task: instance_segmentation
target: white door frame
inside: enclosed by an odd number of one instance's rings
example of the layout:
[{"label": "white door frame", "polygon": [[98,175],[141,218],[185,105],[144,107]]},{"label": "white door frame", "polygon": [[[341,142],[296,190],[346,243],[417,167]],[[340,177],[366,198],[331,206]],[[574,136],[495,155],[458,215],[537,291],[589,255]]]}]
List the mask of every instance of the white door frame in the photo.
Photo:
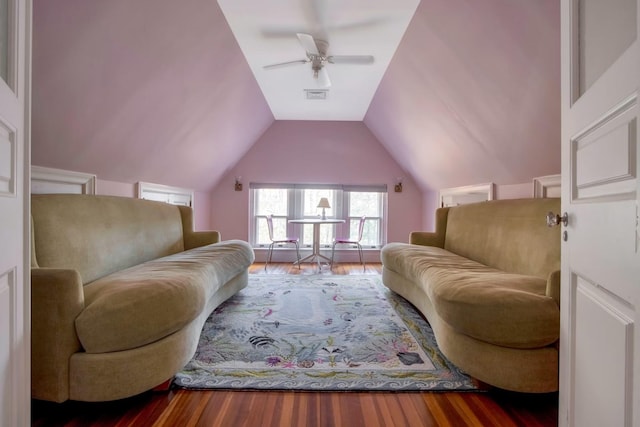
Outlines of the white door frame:
[{"label": "white door frame", "polygon": [[3,62],[6,66],[6,73],[0,82],[0,426],[31,426],[30,326],[31,321],[30,298],[30,183],[30,124],[32,0],[9,0],[5,17],[8,25],[0,31],[6,32],[4,39],[6,50],[3,54]]}]

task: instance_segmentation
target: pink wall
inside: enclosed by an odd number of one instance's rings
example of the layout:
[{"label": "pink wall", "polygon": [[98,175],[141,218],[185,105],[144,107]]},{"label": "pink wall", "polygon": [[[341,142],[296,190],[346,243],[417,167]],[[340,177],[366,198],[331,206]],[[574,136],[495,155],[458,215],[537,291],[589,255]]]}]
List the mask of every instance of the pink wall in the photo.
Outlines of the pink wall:
[{"label": "pink wall", "polygon": [[[396,162],[362,122],[328,122],[276,121],[262,136],[242,159],[229,172],[211,194],[211,223],[214,229],[220,230],[224,239],[248,239],[249,182],[292,183],[388,184],[388,241],[407,241],[409,231],[422,229],[423,215],[422,194],[411,178]],[[394,193],[393,188],[397,177],[404,177],[403,193]],[[242,176],[244,191],[236,192],[233,185],[236,176]]]}]

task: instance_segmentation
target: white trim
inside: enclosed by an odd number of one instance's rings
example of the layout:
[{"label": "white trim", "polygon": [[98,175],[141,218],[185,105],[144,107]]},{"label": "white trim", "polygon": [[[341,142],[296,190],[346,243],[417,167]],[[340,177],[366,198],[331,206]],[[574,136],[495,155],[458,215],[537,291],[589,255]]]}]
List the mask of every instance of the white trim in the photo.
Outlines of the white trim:
[{"label": "white trim", "polygon": [[61,193],[88,194],[96,194],[97,185],[96,183],[97,179],[96,175],[72,171],[36,166],[31,166],[31,194]]},{"label": "white trim", "polygon": [[533,198],[560,197],[561,185],[561,174],[551,175],[533,178]]},{"label": "white trim", "polygon": [[23,184],[22,192],[23,202],[23,270],[22,279],[23,293],[22,310],[23,328],[22,332],[25,339],[23,345],[23,354],[18,355],[22,361],[21,371],[16,373],[22,385],[18,391],[17,400],[17,412],[20,419],[25,420],[25,424],[31,424],[31,391],[30,387],[32,374],[31,369],[31,338],[32,334],[31,325],[32,316],[31,307],[31,277],[30,273],[32,241],[30,216],[31,210],[30,190],[31,186],[31,132],[32,116],[31,112],[32,98],[32,52],[33,4],[32,0],[25,0],[24,5],[25,11],[24,28],[25,34],[24,44],[25,48],[24,71],[23,76],[17,73],[15,83],[19,83],[19,78],[24,78],[24,95],[23,100],[24,104],[23,129],[23,148],[24,158],[22,162]]},{"label": "white trim", "polygon": [[[443,189],[439,191],[438,204],[439,207],[454,206],[460,204],[482,201],[493,200],[495,196],[495,187],[494,183],[485,183],[481,184],[457,187]],[[451,198],[452,200],[446,201],[447,198]],[[456,203],[452,202],[457,199]]]},{"label": "white trim", "polygon": [[139,182],[136,184],[137,190],[137,198],[166,202],[171,204],[188,206],[192,208],[194,207],[194,190],[145,182]]}]

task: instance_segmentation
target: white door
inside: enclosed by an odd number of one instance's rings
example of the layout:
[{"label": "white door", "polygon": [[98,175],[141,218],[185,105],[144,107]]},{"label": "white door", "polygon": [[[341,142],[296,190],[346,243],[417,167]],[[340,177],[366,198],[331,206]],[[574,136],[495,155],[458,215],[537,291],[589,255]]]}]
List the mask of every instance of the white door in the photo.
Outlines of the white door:
[{"label": "white door", "polygon": [[0,0],[0,302],[0,426],[26,426],[30,424],[30,386],[29,285],[27,265],[29,244],[27,239],[29,222],[25,221],[29,203],[28,193],[29,155],[28,116],[29,78],[27,64],[30,39],[30,0]]},{"label": "white door", "polygon": [[640,426],[640,264],[638,226],[639,167],[638,126],[638,91],[640,76],[638,0],[561,0],[562,42],[562,210],[568,214],[567,225],[561,225],[567,237],[562,244],[562,262],[559,426],[595,427]]}]

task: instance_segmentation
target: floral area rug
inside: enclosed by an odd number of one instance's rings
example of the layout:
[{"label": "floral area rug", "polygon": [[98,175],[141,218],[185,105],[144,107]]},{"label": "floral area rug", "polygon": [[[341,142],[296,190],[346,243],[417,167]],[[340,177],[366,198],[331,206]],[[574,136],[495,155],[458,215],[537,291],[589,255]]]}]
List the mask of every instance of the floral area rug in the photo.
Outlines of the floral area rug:
[{"label": "floral area rug", "polygon": [[478,384],[449,362],[438,349],[430,326],[411,304],[382,285],[380,276],[266,275],[251,274],[247,287],[218,307],[208,319],[203,329],[195,356],[174,379],[174,387],[199,389],[240,389],[341,391],[478,390]]}]

